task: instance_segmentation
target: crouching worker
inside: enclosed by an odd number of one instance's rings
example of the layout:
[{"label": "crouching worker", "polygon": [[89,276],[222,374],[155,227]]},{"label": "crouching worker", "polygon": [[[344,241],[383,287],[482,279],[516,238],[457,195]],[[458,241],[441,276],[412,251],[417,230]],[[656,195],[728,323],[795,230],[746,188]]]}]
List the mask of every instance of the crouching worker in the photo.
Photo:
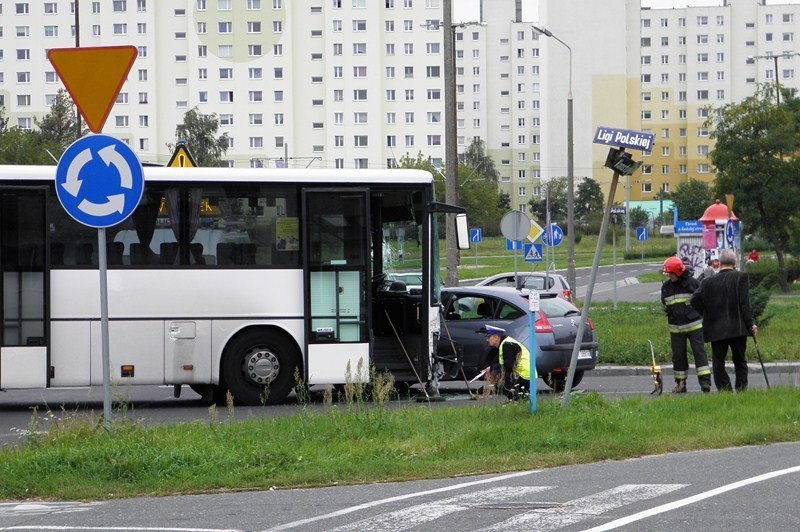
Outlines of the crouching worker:
[{"label": "crouching worker", "polygon": [[686,382],[689,366],[687,354],[687,339],[691,347],[694,357],[696,373],[702,391],[707,394],[711,389],[711,372],[704,346],[702,326],[702,315],[690,305],[691,296],[699,287],[699,282],[693,278],[680,259],[671,256],[664,263],[662,271],[669,278],[662,283],[661,294],[661,301],[668,319],[668,327],[670,334],[675,385],[672,393],[687,393]]},{"label": "crouching worker", "polygon": [[485,379],[497,389],[502,385],[504,394],[510,399],[518,400],[520,393],[529,393],[531,376],[529,351],[522,343],[507,335],[505,329],[490,325],[486,325],[475,332],[485,334],[488,346],[487,355],[485,359],[486,370]]}]

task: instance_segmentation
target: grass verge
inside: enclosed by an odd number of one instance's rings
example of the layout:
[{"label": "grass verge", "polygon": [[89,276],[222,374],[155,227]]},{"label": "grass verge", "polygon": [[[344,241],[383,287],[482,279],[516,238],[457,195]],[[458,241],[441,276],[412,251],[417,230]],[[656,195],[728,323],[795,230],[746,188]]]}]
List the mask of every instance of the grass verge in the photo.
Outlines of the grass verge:
[{"label": "grass verge", "polygon": [[116,421],[109,436],[97,420],[77,418],[43,435],[32,436],[24,446],[0,450],[0,499],[46,498],[91,500],[147,495],[316,486],[347,483],[406,480],[541,468],[672,452],[800,440],[800,389],[780,388],[749,393],[606,399],[594,393],[577,397],[563,410],[558,400],[540,400],[537,413],[531,413],[528,403],[502,405],[492,400],[442,408],[419,406],[391,410],[380,404],[358,404],[350,407],[328,406],[325,412],[302,411],[299,415],[234,423],[215,420],[165,426],[144,426],[125,420]]}]

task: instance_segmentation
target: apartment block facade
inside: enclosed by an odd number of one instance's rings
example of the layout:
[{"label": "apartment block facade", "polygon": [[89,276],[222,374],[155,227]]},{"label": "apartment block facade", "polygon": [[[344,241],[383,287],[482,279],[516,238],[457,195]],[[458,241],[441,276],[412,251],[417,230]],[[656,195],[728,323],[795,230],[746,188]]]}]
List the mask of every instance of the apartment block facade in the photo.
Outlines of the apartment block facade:
[{"label": "apartment block facade", "polygon": [[[64,0],[0,2],[0,101],[11,126],[34,128],[33,118],[44,116],[61,84],[45,53],[52,47],[135,45],[140,52],[102,131],[130,144],[144,162],[165,163],[185,112],[195,107],[202,113],[215,113],[232,142],[226,157],[230,165],[241,167],[275,166],[341,168],[393,167],[404,156],[428,155],[438,167],[444,159],[444,90],[444,74],[442,0]],[[460,153],[476,137],[484,141],[500,175],[500,186],[516,209],[523,209],[548,179],[566,174],[567,95],[572,94],[574,106],[575,176],[592,177],[607,186],[611,172],[602,167],[607,147],[591,143],[598,125],[654,132],[657,143],[629,184],[630,199],[649,199],[689,179],[714,179],[707,153],[714,147],[704,126],[708,105],[715,107],[752,95],[758,82],[797,87],[794,36],[800,36],[800,4],[766,4],[764,0],[730,0],[722,6],[656,10],[642,9],[638,0],[539,0],[539,12],[522,14],[518,0],[484,1],[481,22],[454,20],[458,148]],[[531,30],[533,20],[543,24],[566,45]],[[773,55],[781,55],[775,73]]]}]

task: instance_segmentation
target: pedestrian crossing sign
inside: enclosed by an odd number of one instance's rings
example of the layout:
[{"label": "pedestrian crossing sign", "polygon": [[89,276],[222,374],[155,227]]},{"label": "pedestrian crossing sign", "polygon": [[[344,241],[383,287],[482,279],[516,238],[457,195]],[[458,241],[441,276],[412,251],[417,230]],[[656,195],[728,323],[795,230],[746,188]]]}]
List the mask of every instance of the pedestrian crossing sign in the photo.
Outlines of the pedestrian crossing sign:
[{"label": "pedestrian crossing sign", "polygon": [[542,253],[542,244],[524,244],[524,258],[525,262],[540,262],[543,260]]}]

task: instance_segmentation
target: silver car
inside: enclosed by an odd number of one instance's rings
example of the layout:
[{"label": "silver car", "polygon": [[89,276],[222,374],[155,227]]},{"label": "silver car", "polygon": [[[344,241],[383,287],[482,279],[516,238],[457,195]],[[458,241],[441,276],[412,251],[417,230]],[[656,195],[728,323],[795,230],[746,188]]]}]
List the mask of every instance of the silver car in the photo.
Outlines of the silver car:
[{"label": "silver car", "polygon": [[[485,368],[487,347],[485,336],[475,331],[488,324],[504,328],[510,336],[529,347],[529,303],[525,293],[506,287],[473,286],[442,289],[443,319],[437,353],[445,368],[445,379],[472,378]],[[534,325],[536,333],[536,363],[537,373],[553,390],[560,391],[564,389],[571,356],[577,335],[581,312],[576,306],[552,293],[540,293],[540,310],[534,315]],[[577,385],[582,379],[585,371],[595,368],[598,356],[598,342],[593,325],[588,318],[580,348],[573,385]]]},{"label": "silver car", "polygon": [[541,292],[551,292],[568,301],[573,301],[572,296],[572,291],[565,277],[559,274],[547,272],[531,272],[517,273],[520,284],[518,287],[514,272],[493,275],[477,283],[476,286],[487,286],[510,287],[521,289],[535,290]]}]

